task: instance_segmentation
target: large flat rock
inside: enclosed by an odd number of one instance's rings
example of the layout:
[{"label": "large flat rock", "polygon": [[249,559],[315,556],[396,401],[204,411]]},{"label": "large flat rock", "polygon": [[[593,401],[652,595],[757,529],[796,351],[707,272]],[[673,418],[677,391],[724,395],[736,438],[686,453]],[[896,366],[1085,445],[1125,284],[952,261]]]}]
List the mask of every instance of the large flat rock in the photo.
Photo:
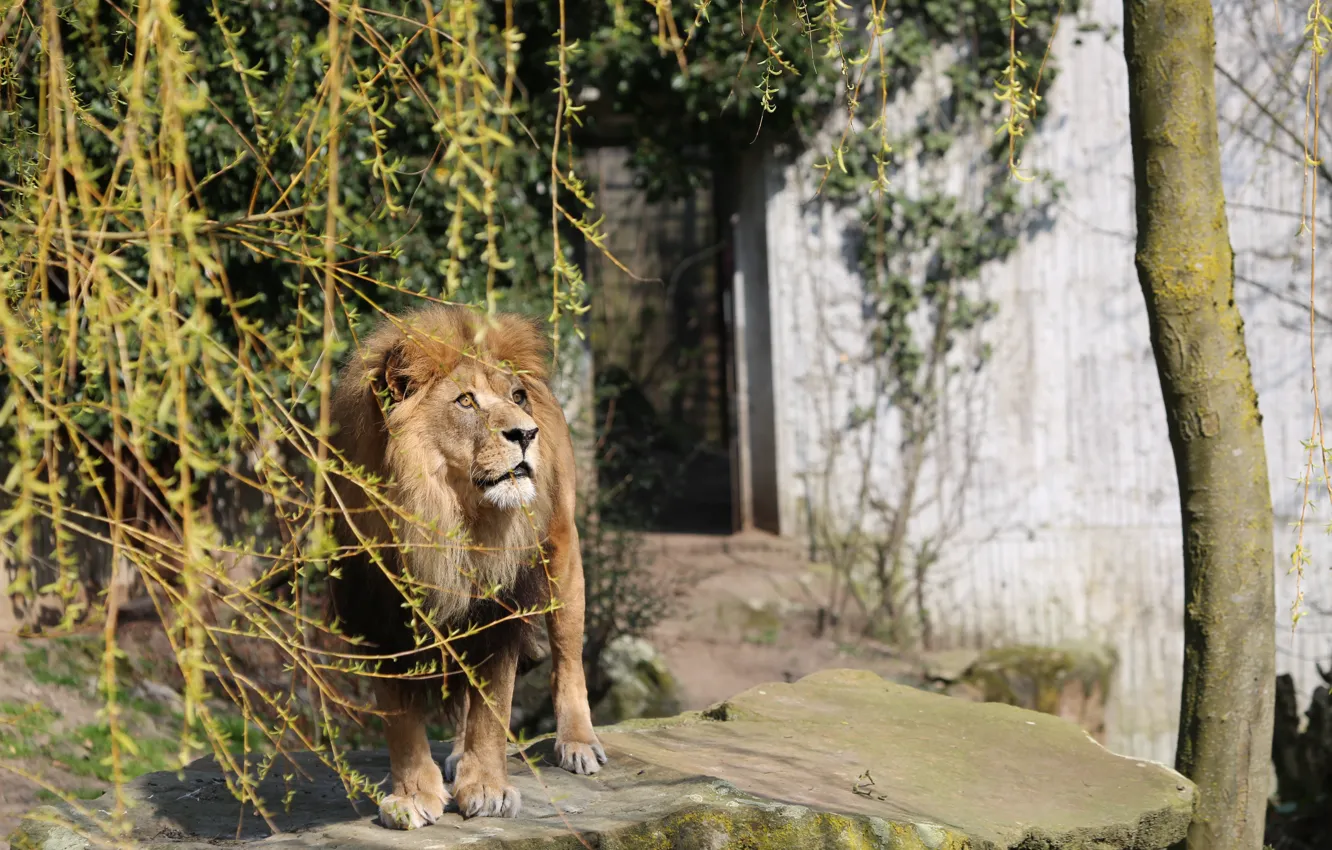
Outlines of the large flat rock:
[{"label": "large flat rock", "polygon": [[[262,787],[281,833],[275,834],[252,812],[243,813],[210,758],[194,763],[181,774],[159,773],[141,777],[131,785],[135,846],[191,850],[238,842],[259,850],[358,848],[600,848],[604,850],[718,850],[722,848],[886,848],[944,850],[1003,848],[1161,850],[1184,837],[1196,792],[1187,780],[1162,765],[1113,755],[1068,721],[1004,705],[971,703],[890,683],[871,673],[840,670],[817,673],[792,684],[761,685],[709,711],[665,720],[637,722],[600,730],[612,761],[595,777],[578,777],[547,765],[534,774],[515,753],[509,769],[525,800],[517,820],[445,818],[434,826],[407,833],[379,828],[369,801],[349,802],[338,779],[305,753],[294,757],[301,769],[282,766]],[[13,844],[52,850],[77,850],[88,841],[50,821],[68,814],[45,806],[26,818]],[[351,765],[375,781],[389,772],[386,753],[364,752],[351,755]],[[531,744],[526,753],[540,763],[549,758],[551,741]],[[292,775],[290,792],[281,774]]]}]

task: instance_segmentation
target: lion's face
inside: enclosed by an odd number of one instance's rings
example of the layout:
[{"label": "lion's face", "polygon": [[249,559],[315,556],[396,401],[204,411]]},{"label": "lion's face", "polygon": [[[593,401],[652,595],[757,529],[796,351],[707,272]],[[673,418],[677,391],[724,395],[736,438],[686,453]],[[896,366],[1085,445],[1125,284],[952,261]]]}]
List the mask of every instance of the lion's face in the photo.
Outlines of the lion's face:
[{"label": "lion's face", "polygon": [[[567,424],[547,381],[548,340],[540,323],[512,314],[489,316],[455,305],[433,305],[387,321],[359,340],[359,351],[340,373],[331,408],[332,446],[352,474],[333,474],[340,507],[334,531],[341,546],[359,548],[368,540],[401,546],[400,567],[428,586],[437,621],[461,624],[478,596],[496,587],[512,587],[520,570],[537,558],[557,516],[561,525],[555,532],[573,534],[574,460]],[[359,479],[362,474],[376,483],[372,488]]]},{"label": "lion's face", "polygon": [[445,460],[448,480],[463,501],[481,504],[508,511],[533,502],[537,494],[534,478],[542,472],[541,438],[524,385],[519,378],[503,370],[466,359],[451,372],[433,383],[407,402],[415,402],[410,421],[427,424],[412,436],[433,449]]}]

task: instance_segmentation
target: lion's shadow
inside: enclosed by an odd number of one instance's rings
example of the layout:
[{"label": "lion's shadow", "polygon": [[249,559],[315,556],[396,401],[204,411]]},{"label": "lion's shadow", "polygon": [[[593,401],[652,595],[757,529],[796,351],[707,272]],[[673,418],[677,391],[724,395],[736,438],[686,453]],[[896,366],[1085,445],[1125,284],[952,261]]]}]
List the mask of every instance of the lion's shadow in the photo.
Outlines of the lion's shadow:
[{"label": "lion's shadow", "polygon": [[[242,806],[233,791],[238,780],[232,772],[226,780],[212,755],[198,760],[179,773],[153,773],[135,781],[135,795],[141,802],[135,817],[137,836],[148,832],[158,838],[209,842],[256,841],[278,833],[297,833],[344,824],[378,825],[377,805],[363,794],[352,800],[342,776],[356,776],[387,791],[390,761],[385,750],[350,751],[341,755],[342,771],[335,770],[313,753],[301,752],[277,756],[256,786],[257,796],[264,804],[266,819],[252,802]],[[522,820],[559,823],[564,813],[580,811],[579,805],[611,790],[616,783],[608,776],[578,777],[556,767],[551,738],[528,744],[521,755],[510,747],[509,775],[523,795]],[[448,743],[432,744],[432,753],[441,767],[452,746]],[[462,822],[451,803],[444,820]],[[260,776],[256,764],[250,764],[251,782]]]}]

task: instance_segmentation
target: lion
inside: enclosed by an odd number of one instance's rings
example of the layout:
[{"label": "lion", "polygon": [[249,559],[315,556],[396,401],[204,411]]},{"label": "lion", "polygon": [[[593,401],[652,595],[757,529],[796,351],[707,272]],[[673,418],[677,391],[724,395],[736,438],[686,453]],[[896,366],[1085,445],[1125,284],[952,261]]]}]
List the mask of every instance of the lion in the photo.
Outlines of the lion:
[{"label": "lion", "polygon": [[[412,829],[435,823],[452,798],[463,816],[516,817],[522,796],[508,781],[506,762],[507,731],[519,658],[535,646],[537,622],[512,613],[548,607],[545,622],[551,652],[556,758],[563,769],[587,776],[608,760],[593,728],[582,659],[584,624],[584,579],[575,514],[574,456],[569,428],[547,381],[548,340],[537,322],[512,313],[489,317],[462,306],[440,304],[388,319],[367,336],[339,376],[331,403],[332,443],[348,474],[332,477],[340,509],[333,530],[341,555],[331,573],[333,615],[346,634],[364,637],[365,649],[379,658],[373,696],[385,719],[392,789],[379,806],[380,822],[389,828]],[[455,718],[455,742],[443,772],[432,758],[426,728],[427,714],[440,706]],[[394,576],[407,575],[424,589],[428,628],[415,630]],[[413,634],[435,635],[476,633],[450,640],[448,651],[419,642]],[[352,478],[357,469],[381,482],[373,493]],[[422,661],[434,660],[434,675],[422,675]],[[471,665],[472,677],[455,662]]]}]

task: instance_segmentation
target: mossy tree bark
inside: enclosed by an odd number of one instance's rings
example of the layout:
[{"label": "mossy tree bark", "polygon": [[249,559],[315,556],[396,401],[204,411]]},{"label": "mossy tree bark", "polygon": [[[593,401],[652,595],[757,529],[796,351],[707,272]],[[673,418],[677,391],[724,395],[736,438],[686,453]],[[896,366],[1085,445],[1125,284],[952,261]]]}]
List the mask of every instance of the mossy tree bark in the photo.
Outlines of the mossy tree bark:
[{"label": "mossy tree bark", "polygon": [[1215,35],[1210,0],[1125,0],[1125,50],[1128,68],[1138,230],[1136,264],[1145,298],[1179,484],[1184,538],[1185,602],[1184,679],[1176,765],[1199,786],[1199,805],[1186,843],[1190,850],[1260,850],[1262,841],[1269,773],[1275,667],[1272,510],[1260,414],[1245,345],[1242,321],[1233,298],[1233,263],[1222,184],[1214,80]]}]

